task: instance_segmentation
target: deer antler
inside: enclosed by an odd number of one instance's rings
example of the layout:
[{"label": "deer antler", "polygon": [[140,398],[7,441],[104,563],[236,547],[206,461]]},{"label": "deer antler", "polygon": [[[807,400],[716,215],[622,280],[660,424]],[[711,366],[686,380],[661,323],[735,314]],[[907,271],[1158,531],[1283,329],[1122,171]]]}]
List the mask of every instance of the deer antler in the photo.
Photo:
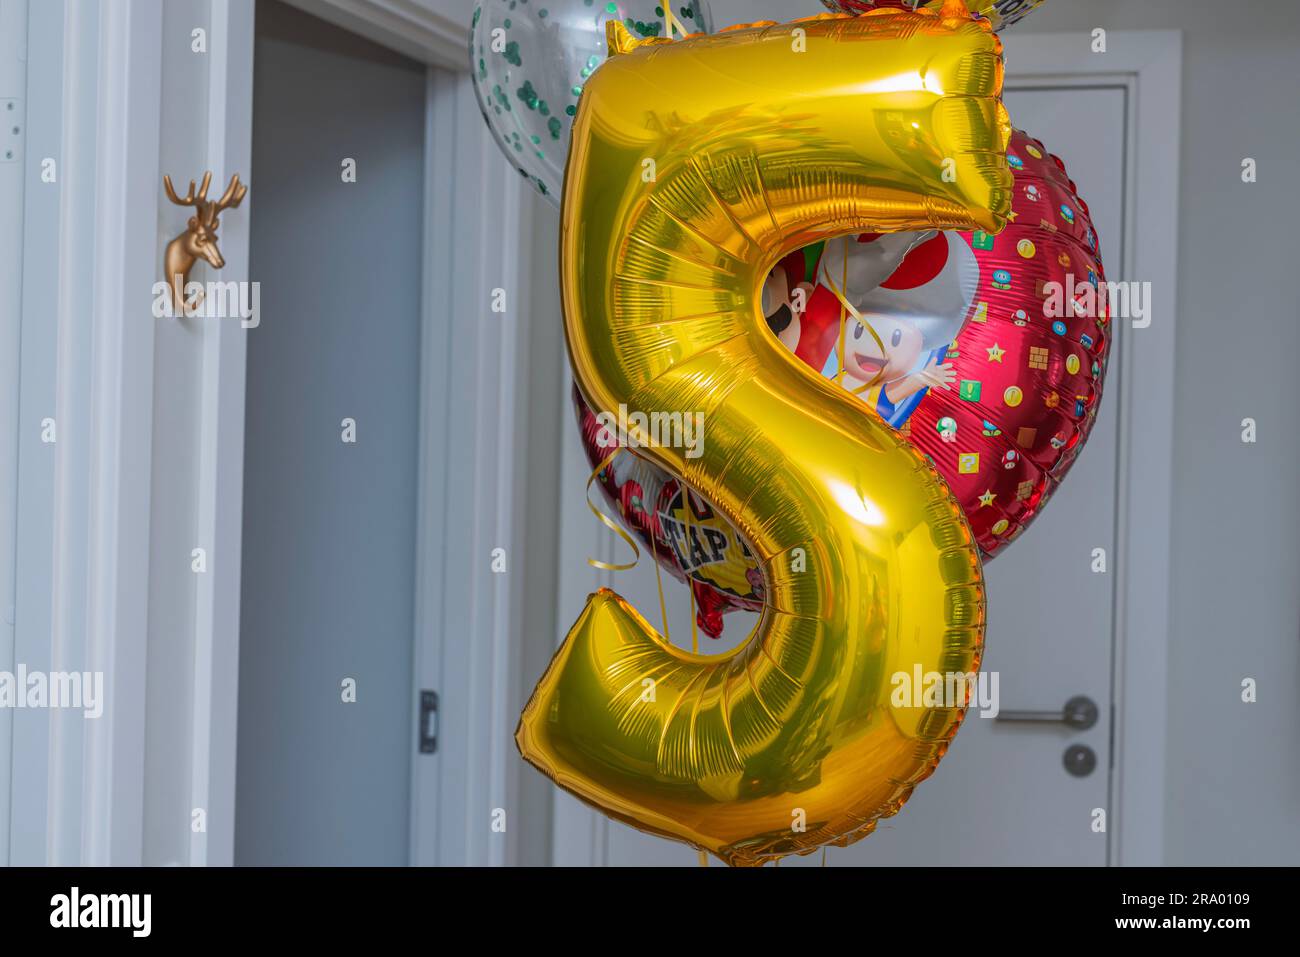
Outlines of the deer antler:
[{"label": "deer antler", "polygon": [[217,201],[206,203],[202,209],[202,218],[206,223],[215,228],[217,221],[217,214],[224,209],[238,207],[247,191],[247,187],[240,184],[238,174],[234,174],[224,194]]},{"label": "deer antler", "polygon": [[203,207],[206,203],[206,195],[211,177],[211,172],[206,172],[196,197],[195,192],[195,183],[191,179],[187,196],[183,199],[178,196],[175,191],[168,175],[164,175],[164,187],[170,201],[177,205]]},{"label": "deer antler", "polygon": [[237,172],[232,177],[226,191],[214,206],[218,211],[228,208],[235,208],[239,206],[247,191],[247,187],[240,184]]}]

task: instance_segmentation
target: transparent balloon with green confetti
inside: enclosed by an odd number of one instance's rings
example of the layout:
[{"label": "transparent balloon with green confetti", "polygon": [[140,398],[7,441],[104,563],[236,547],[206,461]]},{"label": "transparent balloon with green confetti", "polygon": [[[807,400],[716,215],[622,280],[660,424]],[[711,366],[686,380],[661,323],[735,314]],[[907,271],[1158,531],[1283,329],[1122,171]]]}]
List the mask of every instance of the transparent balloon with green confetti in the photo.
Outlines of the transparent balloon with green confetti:
[{"label": "transparent balloon with green confetti", "polygon": [[579,97],[587,80],[606,58],[606,22],[619,19],[634,37],[664,37],[713,31],[713,22],[706,0],[689,0],[672,4],[633,0],[480,0],[474,11],[470,36],[470,61],[473,83],[482,113],[499,146],[514,165],[551,203],[558,207],[573,121]]}]

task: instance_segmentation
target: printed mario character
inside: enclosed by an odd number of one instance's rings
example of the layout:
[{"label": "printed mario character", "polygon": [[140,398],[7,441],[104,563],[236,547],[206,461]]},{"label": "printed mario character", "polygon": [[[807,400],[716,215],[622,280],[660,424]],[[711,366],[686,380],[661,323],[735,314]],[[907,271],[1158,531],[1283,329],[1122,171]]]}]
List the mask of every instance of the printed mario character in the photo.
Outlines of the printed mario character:
[{"label": "printed mario character", "polygon": [[801,329],[800,317],[806,309],[813,290],[812,284],[803,280],[809,266],[804,250],[799,250],[782,259],[769,273],[762,290],[762,311],[769,327],[790,351],[795,352],[800,337]]}]

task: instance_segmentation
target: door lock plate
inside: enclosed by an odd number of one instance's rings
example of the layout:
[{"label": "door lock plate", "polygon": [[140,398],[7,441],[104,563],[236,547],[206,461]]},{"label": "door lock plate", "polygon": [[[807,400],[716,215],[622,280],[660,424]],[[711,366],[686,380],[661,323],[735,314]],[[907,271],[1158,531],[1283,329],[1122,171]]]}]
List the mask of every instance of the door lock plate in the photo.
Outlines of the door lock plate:
[{"label": "door lock plate", "polygon": [[438,706],[439,700],[437,692],[432,690],[422,690],[420,694],[419,729],[419,753],[424,754],[436,754],[437,744],[438,720]]}]

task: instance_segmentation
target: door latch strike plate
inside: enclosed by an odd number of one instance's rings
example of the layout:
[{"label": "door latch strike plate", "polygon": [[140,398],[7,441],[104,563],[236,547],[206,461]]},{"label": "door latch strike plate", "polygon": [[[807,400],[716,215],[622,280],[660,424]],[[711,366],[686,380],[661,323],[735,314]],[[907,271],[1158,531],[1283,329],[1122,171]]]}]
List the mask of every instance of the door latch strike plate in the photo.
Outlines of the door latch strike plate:
[{"label": "door latch strike plate", "polygon": [[422,690],[420,694],[419,731],[419,753],[424,754],[431,754],[436,753],[437,746],[438,714],[438,695],[436,691],[430,690]]}]

